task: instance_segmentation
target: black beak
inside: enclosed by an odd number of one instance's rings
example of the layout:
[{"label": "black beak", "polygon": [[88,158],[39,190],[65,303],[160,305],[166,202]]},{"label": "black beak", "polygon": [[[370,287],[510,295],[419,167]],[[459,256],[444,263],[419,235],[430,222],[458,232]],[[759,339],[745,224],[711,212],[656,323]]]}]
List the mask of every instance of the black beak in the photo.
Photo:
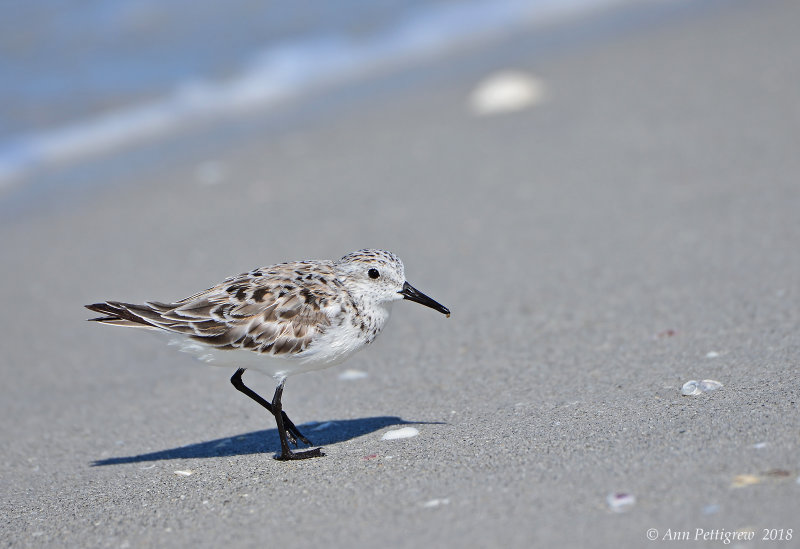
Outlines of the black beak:
[{"label": "black beak", "polygon": [[422,304],[444,314],[448,317],[450,316],[450,310],[447,308],[421,292],[417,290],[407,282],[405,282],[402,290],[398,292],[406,299]]}]

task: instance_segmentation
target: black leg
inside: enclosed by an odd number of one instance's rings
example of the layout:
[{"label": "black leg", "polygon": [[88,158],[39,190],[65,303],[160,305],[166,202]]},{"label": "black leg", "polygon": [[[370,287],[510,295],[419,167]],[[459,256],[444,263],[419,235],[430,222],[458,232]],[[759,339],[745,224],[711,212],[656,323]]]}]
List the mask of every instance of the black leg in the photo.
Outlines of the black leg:
[{"label": "black leg", "polygon": [[[242,376],[245,370],[244,368],[239,368],[231,378],[231,382],[236,389],[245,394],[268,410],[274,416],[273,406],[259,395],[243,384]],[[297,438],[309,447],[313,444],[305,437],[302,434],[284,412],[281,412],[283,423],[288,432],[289,441],[296,446],[298,445]]]},{"label": "black leg", "polygon": [[289,447],[286,431],[284,427],[281,399],[284,385],[283,380],[276,389],[272,403],[273,413],[276,419],[281,446],[281,454],[275,459],[282,460],[297,460],[323,456],[321,449],[317,448],[301,452],[292,452]]}]

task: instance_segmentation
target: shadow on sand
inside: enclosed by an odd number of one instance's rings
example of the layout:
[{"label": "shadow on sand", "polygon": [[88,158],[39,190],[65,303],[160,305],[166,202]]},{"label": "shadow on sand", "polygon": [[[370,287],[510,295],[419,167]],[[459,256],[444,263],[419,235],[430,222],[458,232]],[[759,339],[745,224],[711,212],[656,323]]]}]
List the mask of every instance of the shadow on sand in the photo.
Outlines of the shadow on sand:
[{"label": "shadow on sand", "polygon": [[[103,459],[92,462],[92,466],[100,466],[142,462],[175,459],[198,458],[208,458],[255,454],[267,452],[280,453],[280,445],[277,429],[273,428],[188,445],[139,455]],[[323,423],[299,425],[300,430],[317,446],[326,446],[361,436],[389,426],[421,424],[443,424],[443,422],[418,422],[408,421],[392,416],[382,416],[365,418],[344,420],[335,420]]]}]

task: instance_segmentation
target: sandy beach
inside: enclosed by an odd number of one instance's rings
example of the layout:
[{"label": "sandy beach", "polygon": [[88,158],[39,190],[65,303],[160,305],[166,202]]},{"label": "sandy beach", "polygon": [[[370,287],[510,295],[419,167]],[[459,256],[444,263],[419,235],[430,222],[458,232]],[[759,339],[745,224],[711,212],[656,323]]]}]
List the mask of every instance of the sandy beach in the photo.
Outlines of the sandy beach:
[{"label": "sandy beach", "polygon": [[[3,265],[0,384],[0,539],[5,547],[594,547],[640,547],[665,543],[688,531],[682,546],[717,546],[737,534],[728,547],[797,547],[800,539],[800,414],[800,187],[799,4],[786,0],[693,5],[689,2],[617,7],[463,49],[431,62],[379,74],[357,94],[333,88],[324,101],[299,98],[274,115],[248,118],[96,162],[77,175],[69,165],[41,176],[39,191],[18,189],[8,196],[0,226]],[[206,366],[143,334],[89,323],[83,305],[106,299],[175,301],[250,268],[297,258],[336,258],[364,246],[390,249],[404,260],[408,281],[452,310],[451,319],[411,303],[397,303],[388,327],[373,345],[341,366],[287,380],[284,408],[327,456],[289,464],[272,459],[280,449],[273,419],[229,383],[232,371]],[[469,101],[476,89],[499,71],[526,75],[542,87],[523,109],[478,115]],[[723,387],[694,397],[680,394],[686,381],[717,380]],[[272,394],[273,380],[249,371],[244,380],[263,396]],[[413,438],[381,440],[385,432],[410,425],[420,432]]]}]

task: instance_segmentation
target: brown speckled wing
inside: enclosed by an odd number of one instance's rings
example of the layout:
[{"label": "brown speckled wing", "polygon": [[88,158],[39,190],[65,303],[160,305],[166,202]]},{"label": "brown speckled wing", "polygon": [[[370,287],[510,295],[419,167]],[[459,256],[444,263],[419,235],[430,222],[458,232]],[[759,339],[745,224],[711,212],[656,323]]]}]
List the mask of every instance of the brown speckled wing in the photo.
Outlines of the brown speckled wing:
[{"label": "brown speckled wing", "polygon": [[332,323],[327,313],[337,299],[329,284],[338,284],[331,266],[326,264],[297,262],[252,271],[229,279],[211,289],[171,305],[171,310],[160,312],[163,319],[173,323],[168,329],[185,333],[199,342],[222,349],[242,348],[273,355],[293,354],[305,350],[314,338]]},{"label": "brown speckled wing", "polygon": [[327,262],[294,262],[255,270],[227,279],[219,285],[174,303],[149,302],[143,305],[112,302],[97,305],[94,310],[114,316],[99,320],[106,322],[157,328],[183,334],[201,343],[220,349],[248,349],[255,352],[276,355],[294,354],[306,349],[314,338],[331,324],[331,316],[337,316],[347,304],[342,304],[341,284],[336,278],[331,264]]}]

